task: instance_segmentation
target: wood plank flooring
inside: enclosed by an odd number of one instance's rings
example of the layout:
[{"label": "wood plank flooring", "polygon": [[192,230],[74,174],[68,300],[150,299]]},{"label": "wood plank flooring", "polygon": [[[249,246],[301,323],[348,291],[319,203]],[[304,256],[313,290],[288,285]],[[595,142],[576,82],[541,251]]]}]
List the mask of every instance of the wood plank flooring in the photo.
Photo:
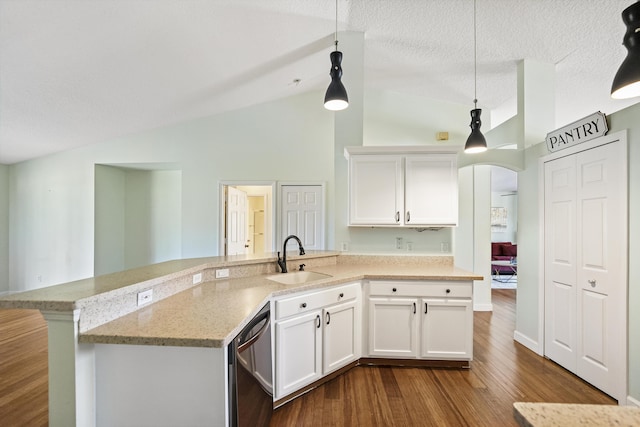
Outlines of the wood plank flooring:
[{"label": "wood plank flooring", "polygon": [[0,310],[0,425],[10,427],[35,426],[48,426],[48,351],[46,322],[38,310]]},{"label": "wood plank flooring", "polygon": [[[515,426],[511,404],[516,401],[615,404],[614,400],[548,360],[540,357],[513,341],[515,322],[515,290],[492,290],[494,312],[475,312],[474,359],[469,370],[383,367],[357,367],[275,411],[270,427],[291,426],[403,426]],[[46,323],[37,310],[0,310],[0,425],[10,427],[47,426],[48,400]]]},{"label": "wood plank flooring", "polygon": [[517,401],[612,404],[616,401],[552,362],[537,355],[514,341],[513,334],[515,327],[515,290],[497,289],[492,291],[494,312],[474,312],[474,359],[469,370],[383,367],[357,367],[275,411],[270,426],[360,426],[364,427],[379,426],[517,426],[513,416],[512,404]]}]

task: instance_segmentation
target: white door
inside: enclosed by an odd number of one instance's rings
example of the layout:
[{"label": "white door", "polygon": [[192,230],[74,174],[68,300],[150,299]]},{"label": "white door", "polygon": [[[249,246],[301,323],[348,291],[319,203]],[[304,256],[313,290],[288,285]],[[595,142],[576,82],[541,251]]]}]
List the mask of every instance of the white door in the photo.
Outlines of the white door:
[{"label": "white door", "polygon": [[248,246],[247,241],[247,194],[233,187],[228,187],[226,196],[226,240],[227,244],[226,255],[232,255],[245,254]]},{"label": "white door", "polygon": [[[626,398],[627,312],[627,199],[626,142],[618,141],[580,152],[574,155],[549,162],[545,166],[545,217],[545,331],[545,354],[603,391],[620,401]],[[568,187],[575,187],[572,202]]]},{"label": "white door", "polygon": [[457,181],[458,173],[456,155],[442,154],[432,154],[427,156],[407,156],[405,160],[405,200],[404,221],[406,225],[457,225],[458,219],[458,185]]},{"label": "white door", "polygon": [[576,293],[575,289],[576,275],[576,162],[575,156],[568,156],[545,164],[545,287],[545,355],[570,371],[575,372],[576,362]]},{"label": "white door", "polygon": [[[324,203],[324,193],[322,185],[283,185],[281,191],[282,196],[281,215],[281,237],[283,242],[286,237],[293,234],[299,237],[305,250],[321,250],[325,249],[324,244],[325,226]],[[292,240],[289,243],[289,249],[293,250],[297,249],[297,243]]]}]

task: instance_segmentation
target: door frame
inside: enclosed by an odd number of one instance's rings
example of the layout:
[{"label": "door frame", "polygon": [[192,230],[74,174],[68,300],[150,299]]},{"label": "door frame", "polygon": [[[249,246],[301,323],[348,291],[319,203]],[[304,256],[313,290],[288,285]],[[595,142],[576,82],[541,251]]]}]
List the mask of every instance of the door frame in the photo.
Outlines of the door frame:
[{"label": "door frame", "polygon": [[[270,203],[267,203],[267,207],[271,210],[272,214],[271,221],[271,227],[274,233],[276,232],[276,224],[278,216],[276,213],[276,209],[278,196],[276,193],[276,181],[259,181],[237,180],[221,180],[218,184],[218,201],[219,207],[218,230],[218,255],[225,255],[225,243],[224,239],[225,233],[225,192],[224,190],[225,186],[254,186],[271,187],[272,196]],[[272,239],[271,251],[275,251],[277,240],[274,235]]]},{"label": "door frame", "polygon": [[[581,144],[540,157],[538,161],[538,204],[539,220],[538,239],[539,243],[538,250],[538,278],[538,343],[534,348],[527,346],[538,354],[544,357],[545,329],[545,243],[544,237],[546,224],[545,219],[545,163],[591,149],[617,142],[624,144],[627,152],[627,162],[619,167],[625,168],[627,193],[626,213],[627,235],[623,237],[625,250],[624,275],[627,294],[629,286],[628,265],[629,261],[628,242],[628,225],[629,217],[628,182],[629,178],[628,171],[628,132],[627,129],[603,136]],[[627,322],[625,334],[625,352],[627,359],[629,350],[628,335],[628,295],[625,309],[627,318]],[[628,362],[622,370],[626,389],[624,393],[628,393]],[[626,404],[621,399],[618,404]]]}]

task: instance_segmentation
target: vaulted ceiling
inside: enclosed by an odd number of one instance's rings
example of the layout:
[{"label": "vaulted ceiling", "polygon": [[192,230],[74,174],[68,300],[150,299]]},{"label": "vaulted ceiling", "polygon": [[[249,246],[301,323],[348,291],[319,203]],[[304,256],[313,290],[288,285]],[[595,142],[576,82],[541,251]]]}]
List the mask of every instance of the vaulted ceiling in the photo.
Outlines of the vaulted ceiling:
[{"label": "vaulted ceiling", "polygon": [[[335,19],[335,1],[327,0],[0,0],[0,163],[9,164],[79,146],[101,142],[124,135],[327,87]],[[609,96],[611,81],[626,52],[621,43],[625,28],[619,15],[633,0],[477,0],[478,105],[486,110],[501,107],[516,97],[516,63],[525,58],[556,65],[556,123],[565,124],[599,110],[609,114],[638,101],[613,101]],[[365,90],[387,90],[473,106],[473,0],[338,0],[338,30],[364,32],[364,82]]]}]

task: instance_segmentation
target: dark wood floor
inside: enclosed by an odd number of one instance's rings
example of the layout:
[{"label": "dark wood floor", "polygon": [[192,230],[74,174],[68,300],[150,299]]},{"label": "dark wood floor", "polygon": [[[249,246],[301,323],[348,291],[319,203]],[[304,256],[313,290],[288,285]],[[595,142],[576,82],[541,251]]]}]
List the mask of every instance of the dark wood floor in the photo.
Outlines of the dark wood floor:
[{"label": "dark wood floor", "polygon": [[492,290],[494,312],[474,312],[474,359],[469,370],[380,367],[357,367],[275,411],[270,426],[400,426],[515,426],[512,405],[515,401],[616,404],[614,400],[552,362],[538,356],[513,340],[515,325],[515,290]]},{"label": "dark wood floor", "polygon": [[[512,403],[516,401],[615,404],[614,400],[553,363],[540,357],[513,341],[515,322],[515,290],[493,290],[494,312],[475,312],[474,359],[470,370],[409,368],[357,367],[275,411],[271,426],[403,426],[513,426]],[[0,425],[10,427],[47,426],[48,397],[46,324],[38,311],[24,310],[0,310]]]}]

